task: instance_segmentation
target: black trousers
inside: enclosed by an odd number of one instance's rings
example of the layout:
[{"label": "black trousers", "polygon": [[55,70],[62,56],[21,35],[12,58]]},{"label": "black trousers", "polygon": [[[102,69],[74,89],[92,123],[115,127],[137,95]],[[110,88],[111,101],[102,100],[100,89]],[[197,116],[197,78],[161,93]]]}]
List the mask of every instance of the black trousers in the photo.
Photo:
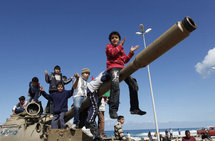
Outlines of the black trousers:
[{"label": "black trousers", "polygon": [[[111,78],[112,83],[111,84],[110,96],[109,101],[109,110],[112,111],[117,112],[119,107],[120,90],[119,85],[119,76],[121,68],[115,68],[108,70],[108,72]],[[137,109],[139,109],[138,94],[138,85],[135,79],[130,76],[129,76],[123,81],[125,81],[129,88],[130,104],[130,111]]]}]

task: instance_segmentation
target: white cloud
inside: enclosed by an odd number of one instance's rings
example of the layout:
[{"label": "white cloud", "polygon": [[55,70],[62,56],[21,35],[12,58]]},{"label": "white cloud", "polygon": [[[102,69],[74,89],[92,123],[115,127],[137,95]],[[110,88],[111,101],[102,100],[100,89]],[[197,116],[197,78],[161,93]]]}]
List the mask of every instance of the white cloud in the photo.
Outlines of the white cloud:
[{"label": "white cloud", "polygon": [[197,72],[201,75],[202,75],[203,78],[207,78],[214,70],[213,71],[211,67],[215,66],[215,48],[209,50],[207,55],[205,56],[203,61],[202,62],[198,62],[195,66]]}]

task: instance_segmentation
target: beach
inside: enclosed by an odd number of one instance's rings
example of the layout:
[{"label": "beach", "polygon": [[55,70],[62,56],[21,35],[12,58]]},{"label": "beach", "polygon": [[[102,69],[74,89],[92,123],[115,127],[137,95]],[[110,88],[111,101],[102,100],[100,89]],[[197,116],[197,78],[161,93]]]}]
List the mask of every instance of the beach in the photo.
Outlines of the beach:
[{"label": "beach", "polygon": [[[140,130],[124,130],[125,135],[127,136],[128,132],[130,134],[131,138],[131,140],[140,141],[147,141],[149,140],[148,136],[148,132],[150,131],[152,136],[153,136],[153,140],[156,141],[157,139],[156,135],[155,137],[155,131],[157,130],[153,129],[144,129]],[[197,135],[197,130],[201,128],[172,128],[173,132],[173,136],[172,141],[181,141],[182,139],[185,135],[185,131],[188,130],[190,131],[191,135],[191,136],[196,137],[194,138],[198,141],[203,141],[201,137]],[[114,131],[105,131],[105,134],[109,137],[114,137]],[[162,134],[162,137],[165,137],[165,130],[167,129],[159,129],[160,133],[161,136]],[[215,136],[210,137],[213,139],[210,139],[215,141]]]}]

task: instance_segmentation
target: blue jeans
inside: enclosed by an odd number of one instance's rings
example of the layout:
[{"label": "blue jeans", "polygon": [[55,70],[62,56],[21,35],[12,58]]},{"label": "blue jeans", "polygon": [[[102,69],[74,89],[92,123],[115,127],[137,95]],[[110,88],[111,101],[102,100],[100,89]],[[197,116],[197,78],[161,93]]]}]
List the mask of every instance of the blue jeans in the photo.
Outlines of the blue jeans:
[{"label": "blue jeans", "polygon": [[58,123],[60,120],[60,129],[65,129],[66,127],[66,125],[64,119],[65,112],[61,112],[60,114],[54,114],[51,124],[52,129],[58,129]]},{"label": "blue jeans", "polygon": [[16,114],[18,114],[24,111],[26,109],[20,108],[16,108],[15,111]]},{"label": "blue jeans", "polygon": [[83,101],[85,97],[83,96],[78,96],[74,98],[73,97],[74,107],[74,119],[73,123],[77,125],[78,125],[80,121],[79,118],[79,114],[82,103],[82,101]]},{"label": "blue jeans", "polygon": [[29,96],[28,99],[28,103],[30,103],[33,99],[33,97]]}]

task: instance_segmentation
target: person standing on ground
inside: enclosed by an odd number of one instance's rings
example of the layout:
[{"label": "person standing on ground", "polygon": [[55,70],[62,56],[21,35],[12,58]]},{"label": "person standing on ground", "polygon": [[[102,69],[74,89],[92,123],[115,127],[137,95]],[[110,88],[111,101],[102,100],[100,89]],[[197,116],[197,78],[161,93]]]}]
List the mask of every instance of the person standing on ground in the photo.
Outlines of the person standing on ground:
[{"label": "person standing on ground", "polygon": [[165,135],[168,135],[168,129],[165,130]]},{"label": "person standing on ground", "polygon": [[182,141],[196,141],[196,139],[192,136],[190,135],[190,131],[188,130],[186,130],[185,133],[186,136],[182,138]]},{"label": "person standing on ground", "polygon": [[179,128],[178,129],[178,134],[181,135],[181,132]]},{"label": "person standing on ground", "polygon": [[149,130],[148,135],[149,141],[152,141],[152,136],[150,131]]},{"label": "person standing on ground", "polygon": [[173,131],[171,127],[169,131],[170,133],[170,139],[174,138],[173,137]]},{"label": "person standing on ground", "polygon": [[114,131],[115,137],[117,140],[121,140],[126,141],[127,140],[125,136],[124,132],[122,128],[122,124],[124,124],[124,116],[118,116],[117,122],[118,121],[114,126]]},{"label": "person standing on ground", "polygon": [[104,115],[106,106],[108,99],[108,97],[102,96],[99,100],[99,105],[98,103],[99,107],[98,111],[99,109],[98,114],[98,125],[100,136],[103,138],[107,136],[104,134],[105,121],[105,119]]}]

